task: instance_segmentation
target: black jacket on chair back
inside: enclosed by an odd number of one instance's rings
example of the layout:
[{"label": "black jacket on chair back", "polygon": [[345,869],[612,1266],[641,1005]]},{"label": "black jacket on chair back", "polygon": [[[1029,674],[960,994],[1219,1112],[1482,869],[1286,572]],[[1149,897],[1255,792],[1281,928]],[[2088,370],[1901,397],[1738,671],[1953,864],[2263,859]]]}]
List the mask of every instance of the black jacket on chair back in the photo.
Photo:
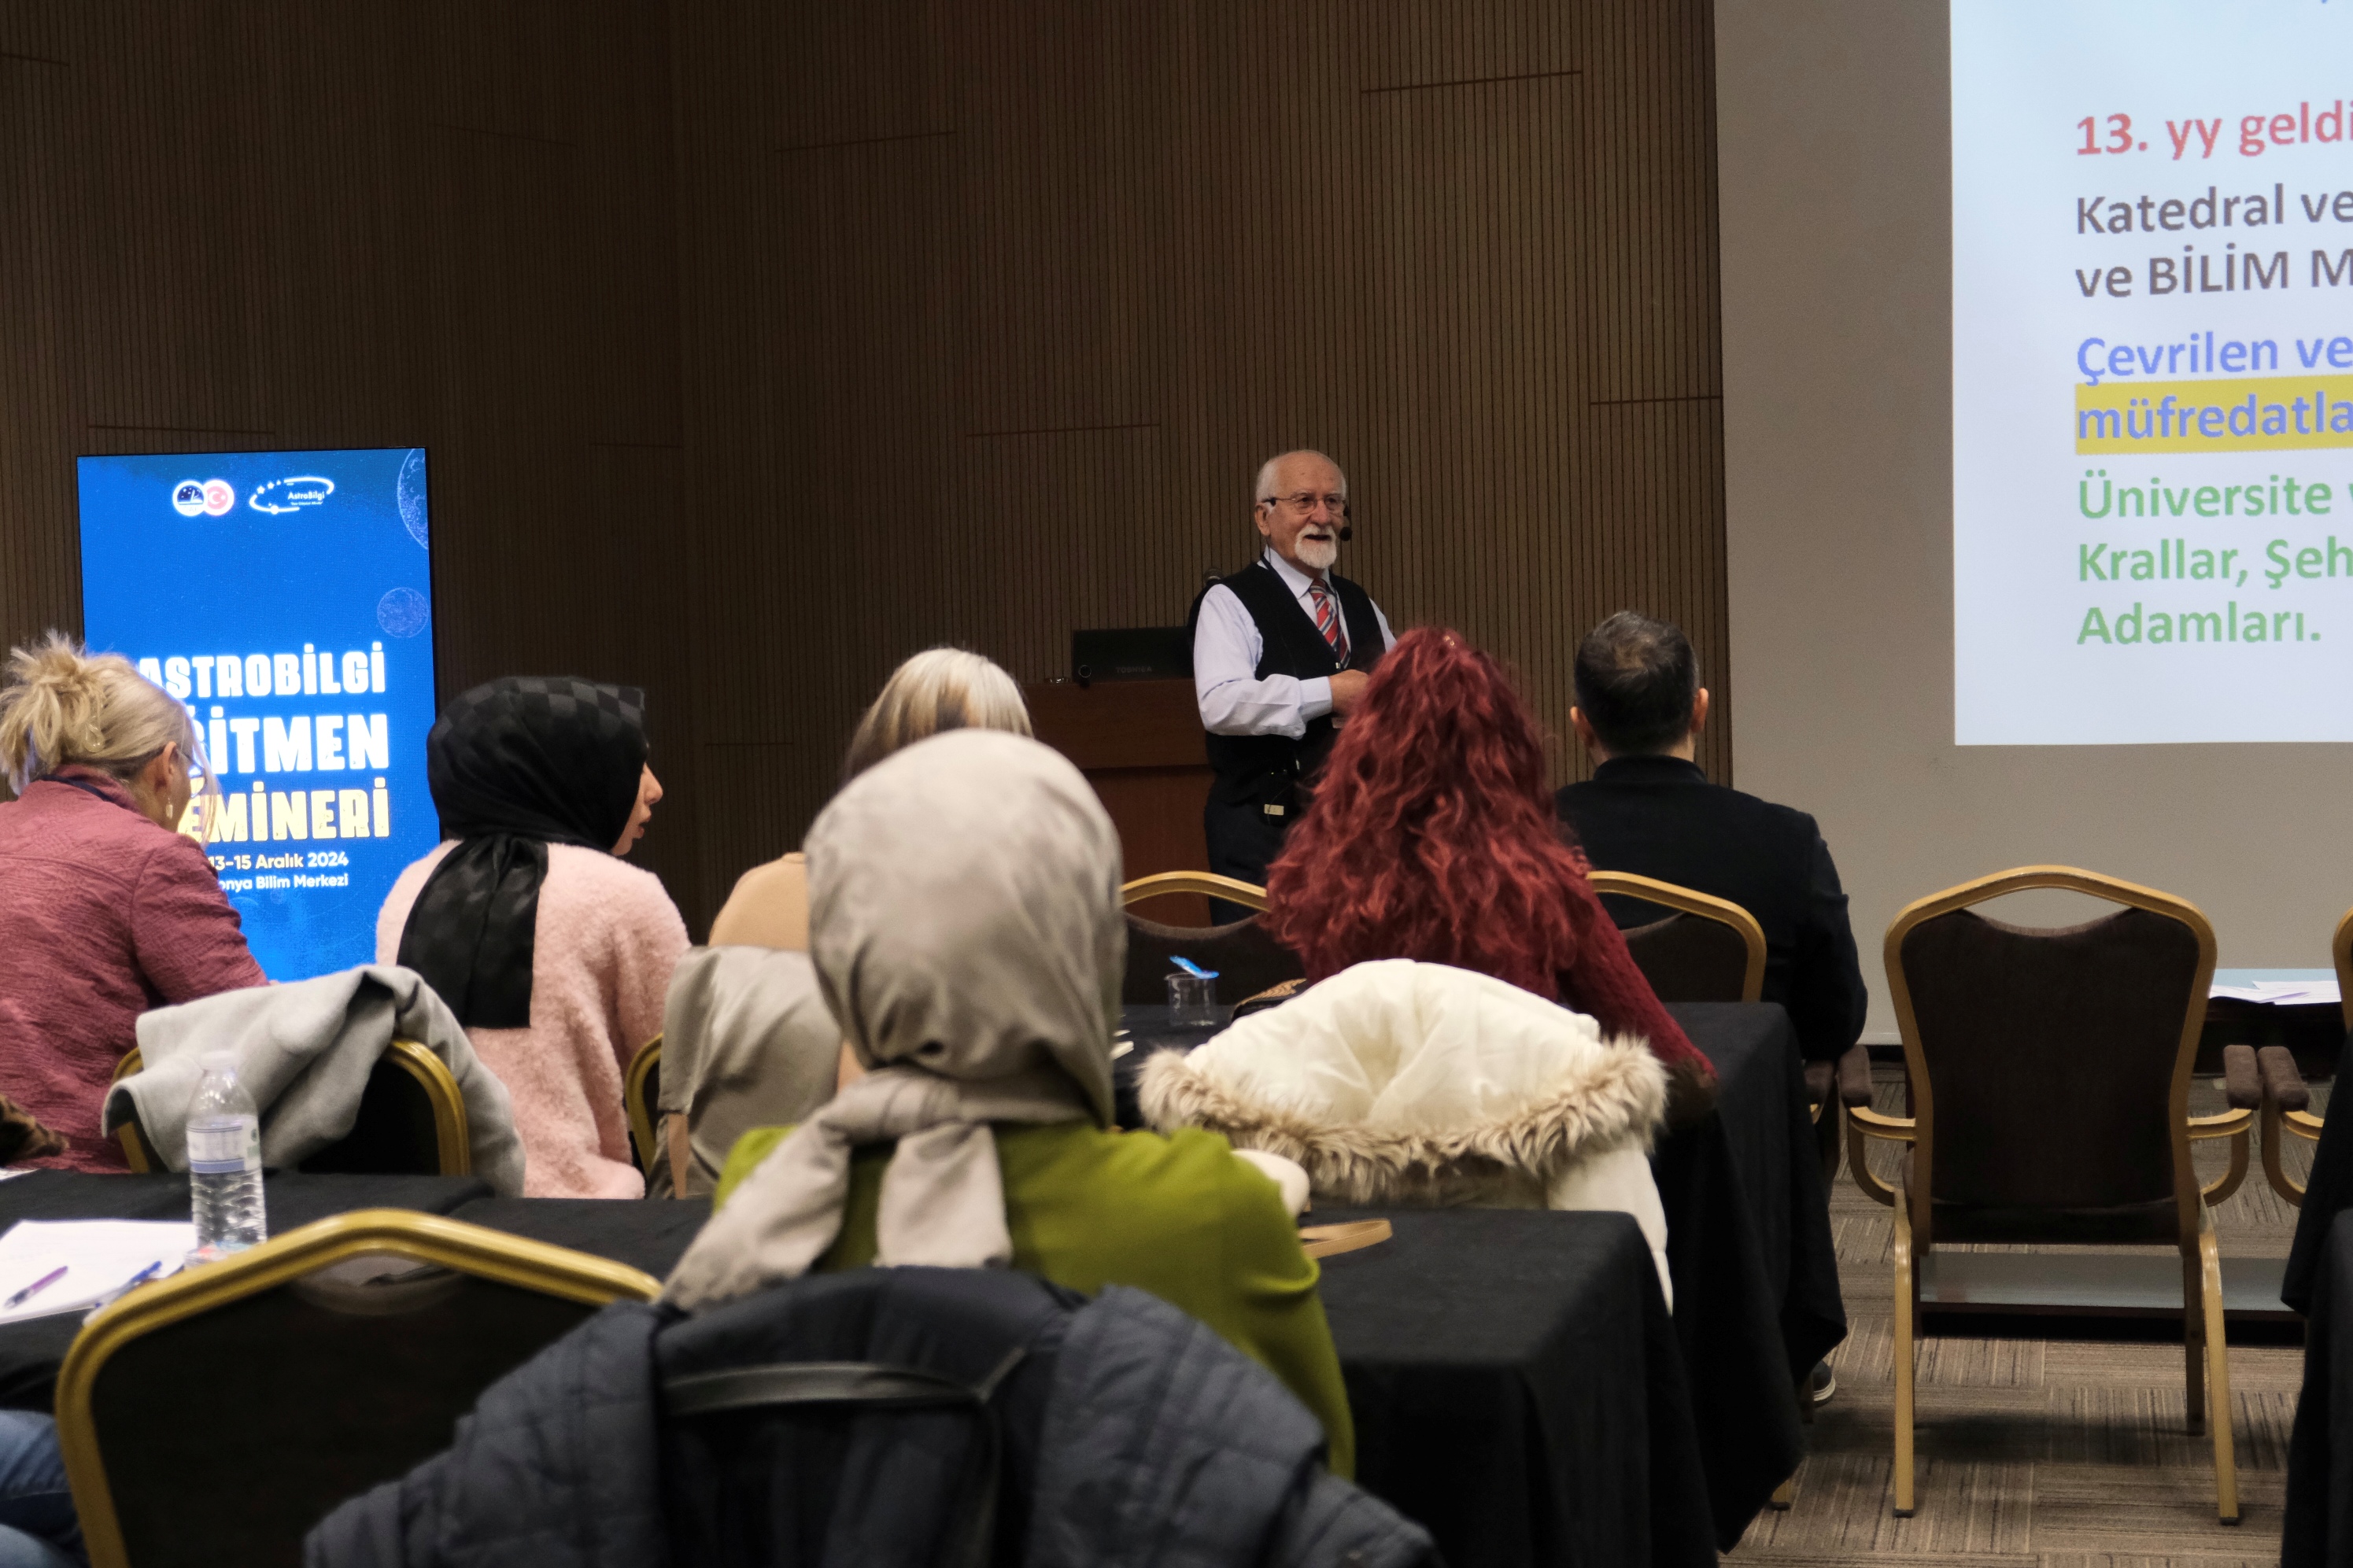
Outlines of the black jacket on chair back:
[{"label": "black jacket on chair back", "polygon": [[[1188,647],[1198,626],[1201,599],[1220,583],[1233,592],[1254,620],[1261,639],[1261,655],[1252,678],[1261,679],[1279,675],[1303,679],[1329,677],[1344,669],[1372,671],[1386,651],[1377,610],[1362,587],[1333,572],[1325,578],[1339,604],[1348,633],[1350,657],[1343,662],[1282,579],[1261,557],[1246,568],[1204,586],[1188,609],[1186,634]],[[1206,737],[1208,758],[1216,776],[1210,798],[1212,805],[1291,805],[1295,784],[1321,765],[1335,741],[1335,726],[1328,714],[1308,721],[1300,740],[1280,735],[1227,735],[1210,732]]]},{"label": "black jacket on chair back", "polygon": [[[1768,947],[1762,1000],[1779,1003],[1789,1015],[1804,1056],[1810,1060],[1833,1060],[1855,1044],[1864,1023],[1867,999],[1844,895],[1827,846],[1811,816],[1709,782],[1696,763],[1670,756],[1636,756],[1603,762],[1591,779],[1558,790],[1555,804],[1596,869],[1633,873],[1728,900],[1746,909],[1762,926]],[[1668,912],[1644,903],[1610,896],[1603,900],[1620,928],[1648,923]]]},{"label": "black jacket on chair back", "polygon": [[1021,1564],[1032,1568],[1155,1562],[1399,1568],[1437,1562],[1428,1533],[1324,1468],[1321,1425],[1267,1373],[1203,1325],[1145,1293],[1112,1285],[1092,1300],[1017,1271],[894,1268],[812,1275],[692,1318],[643,1302],[612,1305],[487,1390],[445,1454],[337,1509],[306,1540],[306,1568],[665,1568]]}]

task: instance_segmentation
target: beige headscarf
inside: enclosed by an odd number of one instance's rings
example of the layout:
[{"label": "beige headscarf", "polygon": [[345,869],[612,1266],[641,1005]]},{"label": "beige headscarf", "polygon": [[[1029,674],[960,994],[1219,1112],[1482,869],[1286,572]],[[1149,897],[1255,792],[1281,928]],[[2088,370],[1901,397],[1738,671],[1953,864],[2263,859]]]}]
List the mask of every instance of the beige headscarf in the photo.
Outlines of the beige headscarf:
[{"label": "beige headscarf", "polygon": [[1119,900],[1122,862],[1117,835],[1089,784],[1071,763],[1039,742],[1002,732],[959,729],[908,747],[857,778],[823,811],[808,836],[812,955],[824,997],[868,1074],[782,1142],[702,1231],[669,1279],[666,1299],[696,1311],[807,1271],[839,1235],[854,1147],[895,1140],[877,1216],[878,1262],[885,1265],[1003,1266],[1012,1254],[990,1121],[1112,1121],[1109,1043],[1117,1015],[1126,934]]}]

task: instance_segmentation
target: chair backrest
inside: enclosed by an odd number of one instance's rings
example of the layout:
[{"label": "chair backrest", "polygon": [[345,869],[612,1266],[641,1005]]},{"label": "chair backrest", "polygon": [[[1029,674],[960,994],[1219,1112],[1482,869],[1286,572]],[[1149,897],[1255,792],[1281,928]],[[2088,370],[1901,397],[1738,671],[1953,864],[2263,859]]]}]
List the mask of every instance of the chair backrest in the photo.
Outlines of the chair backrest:
[{"label": "chair backrest", "polygon": [[1130,906],[1148,899],[1178,894],[1202,894],[1261,912],[1267,909],[1265,888],[1211,872],[1171,871],[1136,879],[1123,885],[1122,905]]},{"label": "chair backrest", "polygon": [[[395,1039],[371,1069],[351,1132],[301,1163],[301,1171],[316,1173],[422,1174],[470,1174],[470,1132],[462,1093],[444,1062],[417,1042]],[[134,1110],[117,1132],[132,1173],[161,1172],[165,1166]],[[135,1047],[118,1062],[113,1082],[142,1070],[142,1052]]]},{"label": "chair backrest", "polygon": [[1662,1002],[1756,1002],[1761,998],[1767,946],[1759,922],[1741,905],[1697,890],[1630,873],[1593,870],[1588,877],[1597,894],[1633,899],[1673,911],[1665,918],[1623,931],[1630,952]]},{"label": "chair backrest", "polygon": [[[2190,1161],[2187,1121],[2190,1078],[2217,953],[2212,928],[2196,906],[2152,889],[2072,868],[2042,866],[1996,873],[1915,902],[1899,914],[1885,935],[1884,959],[1909,1070],[1916,1127],[1908,1183],[1915,1242],[1929,1245],[1933,1215],[1942,1215],[1952,1239],[1999,1241],[2174,1240],[2197,1232],[2201,1194]],[[1987,918],[1968,906],[2031,888],[2084,892],[2125,907],[2076,926],[2031,930]]]},{"label": "chair backrest", "polygon": [[630,1134],[639,1167],[650,1186],[659,1180],[667,1184],[668,1172],[657,1173],[655,1109],[659,1102],[664,1036],[658,1032],[633,1058],[625,1079],[624,1090],[625,1110]]},{"label": "chair backrest", "polygon": [[[133,1173],[159,1173],[164,1169],[164,1163],[145,1132],[133,1103],[132,1115],[117,1129],[117,1138],[123,1150],[130,1171]],[[110,1087],[143,1069],[142,1052],[135,1046],[118,1061],[110,1081]]]},{"label": "chair backrest", "polygon": [[[1037,1479],[1039,1441],[1069,1317],[1079,1301],[1041,1279],[1011,1271],[895,1268],[813,1274],[664,1329],[659,1347],[663,1459],[672,1561],[684,1563],[818,1561],[830,1540],[857,1539],[864,1562],[921,1562],[965,1568],[1018,1561]],[[850,1520],[871,1499],[887,1499],[888,1528]],[[750,1520],[774,1548],[754,1558],[740,1545]]]},{"label": "chair backrest", "polygon": [[449,1445],[455,1424],[491,1383],[615,1299],[652,1300],[659,1282],[621,1264],[433,1215],[379,1208],[309,1225],[248,1251],[139,1289],[98,1313],[73,1342],[58,1381],[58,1437],[93,1568],[168,1568],[181,1563],[300,1564],[303,1533],[340,1500],[399,1475]]},{"label": "chair backrest", "polygon": [[2331,950],[2332,961],[2340,990],[2340,1005],[2348,1034],[2353,1034],[2353,909],[2340,918],[2332,938]]},{"label": "chair backrest", "polygon": [[1168,926],[1127,911],[1128,941],[1122,998],[1129,1005],[1166,1004],[1167,974],[1176,970],[1171,956],[1181,954],[1204,968],[1218,972],[1217,997],[1228,1006],[1287,980],[1303,978],[1305,971],[1298,957],[1268,934],[1258,914],[1219,927]]}]

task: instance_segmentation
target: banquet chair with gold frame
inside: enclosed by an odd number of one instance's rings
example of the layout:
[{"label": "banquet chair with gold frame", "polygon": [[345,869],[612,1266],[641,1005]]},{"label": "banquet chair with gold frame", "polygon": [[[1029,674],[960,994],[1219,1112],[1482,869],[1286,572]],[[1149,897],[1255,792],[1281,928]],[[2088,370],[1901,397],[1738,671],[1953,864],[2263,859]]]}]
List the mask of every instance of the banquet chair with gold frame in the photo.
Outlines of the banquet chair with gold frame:
[{"label": "banquet chair with gold frame", "polygon": [[[1914,1115],[1899,1118],[1849,1106],[1852,1171],[1859,1186],[1894,1210],[1894,1500],[1897,1516],[1915,1511],[1915,1349],[1922,1275],[1933,1269],[1935,1243],[2171,1245],[2181,1258],[2189,1430],[2205,1426],[2210,1405],[2218,1517],[2227,1524],[2239,1520],[2219,1254],[2210,1211],[2243,1178],[2253,1113],[2242,1107],[2206,1118],[2189,1115],[2189,1093],[2217,950],[2212,928],[2196,906],[2161,892],[2070,867],[2040,866],[1997,873],[1916,901],[1898,915],[1885,935],[1884,961],[1905,1051]],[[1970,907],[2011,893],[2042,888],[2081,892],[2121,907],[2076,926],[2035,930],[2004,923]],[[2232,1170],[2202,1188],[2191,1161],[2192,1140],[2232,1138]],[[1896,1184],[1881,1182],[1862,1157],[1867,1138],[1907,1146]]]},{"label": "banquet chair with gold frame", "polygon": [[1598,870],[1588,873],[1596,894],[1638,900],[1670,910],[1666,917],[1622,931],[1631,956],[1662,1002],[1757,1002],[1761,996],[1767,955],[1766,936],[1753,915],[1737,903],[1697,890],[1632,873]]},{"label": "banquet chair with gold frame", "polygon": [[[2232,1105],[2259,1108],[2263,1164],[2267,1181],[2290,1206],[2302,1207],[2306,1185],[2289,1175],[2283,1158],[2287,1137],[2317,1143],[2325,1125],[2325,1118],[2310,1113],[2310,1092],[2288,1047],[2270,1045],[2258,1050],[2243,1045],[2226,1046],[2224,1057]],[[2331,957],[2340,993],[2340,1006],[2349,1038],[2353,1037],[2353,909],[2338,921],[2331,943]]]},{"label": "banquet chair with gold frame", "polygon": [[1234,903],[1262,913],[1268,906],[1264,887],[1211,872],[1179,870],[1155,874],[1127,881],[1122,887],[1122,905],[1128,906],[1164,895],[1199,894]]},{"label": "banquet chair with gold frame", "polygon": [[[414,1041],[394,1039],[372,1068],[350,1133],[301,1163],[300,1170],[311,1173],[419,1174],[465,1175],[471,1173],[470,1126],[463,1096],[447,1066],[427,1047]],[[132,1173],[162,1172],[165,1164],[138,1117],[134,1104],[132,1116],[115,1131]],[[111,1081],[118,1082],[142,1069],[142,1052],[135,1047],[120,1060]]]},{"label": "banquet chair with gold frame", "polygon": [[650,1191],[658,1182],[669,1182],[670,1172],[658,1168],[656,1116],[660,1089],[660,1071],[663,1054],[663,1035],[658,1032],[633,1057],[624,1079],[624,1108],[634,1152]]},{"label": "banquet chair with gold frame", "polygon": [[[1268,904],[1264,888],[1213,873],[1175,870],[1126,882],[1121,892],[1128,931],[1127,960],[1123,983],[1123,1001],[1130,1005],[1160,1004],[1166,1001],[1165,979],[1173,968],[1171,955],[1180,954],[1219,973],[1218,995],[1229,1005],[1305,974],[1303,963],[1265,932],[1261,918]],[[1131,906],[1152,899],[1178,894],[1202,894],[1254,910],[1241,921],[1209,926],[1172,926],[1137,915]]]},{"label": "banquet chair with gold frame", "polygon": [[2261,1124],[2262,1156],[2266,1180],[2292,1207],[2302,1207],[2306,1185],[2288,1174],[2283,1157],[2285,1139],[2291,1136],[2316,1144],[2322,1134],[2326,1120],[2310,1112],[2309,1090],[2296,1067],[2293,1055],[2284,1046],[2267,1046],[2255,1052]]},{"label": "banquet chair with gold frame", "polygon": [[69,1349],[57,1385],[58,1435],[92,1568],[174,1568],[174,1564],[300,1564],[304,1533],[342,1500],[399,1475],[448,1447],[453,1427],[488,1385],[615,1300],[652,1300],[660,1285],[647,1274],[609,1260],[417,1211],[375,1208],[335,1216],[132,1292],[95,1313]]},{"label": "banquet chair with gold frame", "polygon": [[[1637,900],[1672,911],[1664,918],[1621,931],[1630,955],[1662,1002],[1759,1002],[1767,960],[1767,941],[1756,917],[1736,902],[1675,884],[1626,872],[1594,870],[1588,877],[1597,894]],[[1868,1106],[1872,1093],[1868,1048],[1857,1043],[1839,1061],[1810,1061],[1803,1065],[1810,1119],[1817,1129],[1818,1152],[1826,1183],[1835,1179],[1840,1158],[1840,1121],[1831,1112],[1833,1101]]]}]

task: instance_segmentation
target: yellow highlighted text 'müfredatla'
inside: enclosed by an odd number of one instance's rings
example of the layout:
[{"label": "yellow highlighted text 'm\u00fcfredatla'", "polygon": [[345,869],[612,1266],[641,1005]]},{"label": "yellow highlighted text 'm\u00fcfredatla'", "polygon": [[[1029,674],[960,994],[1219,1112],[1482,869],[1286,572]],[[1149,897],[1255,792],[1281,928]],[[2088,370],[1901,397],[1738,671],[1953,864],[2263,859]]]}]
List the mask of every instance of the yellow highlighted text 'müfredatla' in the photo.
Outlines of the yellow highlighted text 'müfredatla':
[{"label": "yellow highlighted text 'm\u00fcfredatla'", "polygon": [[2288,376],[2075,385],[2075,450],[2082,454],[2229,452],[2353,447],[2353,375]]}]

